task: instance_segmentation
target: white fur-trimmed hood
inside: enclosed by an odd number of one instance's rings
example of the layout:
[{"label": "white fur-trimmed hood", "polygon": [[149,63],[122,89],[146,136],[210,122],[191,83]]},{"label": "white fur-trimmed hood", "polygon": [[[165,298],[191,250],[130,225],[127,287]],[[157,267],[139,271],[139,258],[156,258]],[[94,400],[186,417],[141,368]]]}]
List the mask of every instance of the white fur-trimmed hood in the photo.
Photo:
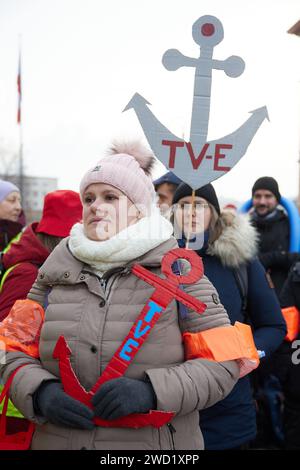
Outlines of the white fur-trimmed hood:
[{"label": "white fur-trimmed hood", "polygon": [[258,234],[253,226],[251,225],[249,215],[243,214],[234,214],[228,211],[221,212],[221,216],[223,229],[219,238],[208,247],[207,254],[219,257],[223,265],[231,268],[235,268],[242,264],[247,262],[254,258],[257,254],[258,246]]}]

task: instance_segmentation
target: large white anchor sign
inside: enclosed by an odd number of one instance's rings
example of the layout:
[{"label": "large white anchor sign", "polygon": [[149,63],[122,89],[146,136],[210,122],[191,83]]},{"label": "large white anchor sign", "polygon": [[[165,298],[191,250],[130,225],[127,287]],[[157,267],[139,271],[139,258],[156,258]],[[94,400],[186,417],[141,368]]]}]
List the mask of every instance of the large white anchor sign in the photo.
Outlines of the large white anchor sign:
[{"label": "large white anchor sign", "polygon": [[194,41],[200,46],[200,58],[192,58],[184,56],[177,49],[171,49],[165,52],[162,61],[166,69],[173,71],[183,66],[195,68],[194,94],[190,134],[190,138],[188,142],[169,131],[155,116],[148,107],[150,103],[138,93],[135,94],[123,111],[133,108],[138,118],[148,142],[157,158],[170,170],[194,189],[198,188],[220,177],[232,169],[245,153],[250,143],[264,119],[269,117],[265,106],[252,111],[250,116],[236,131],[217,140],[207,141],[210,105],[212,73],[213,69],[223,70],[227,75],[234,78],[239,76],[244,72],[245,63],[240,57],[232,56],[223,61],[213,59],[213,48],[222,41],[224,35],[222,23],[215,17],[206,15],[201,17],[193,24],[192,33]]}]

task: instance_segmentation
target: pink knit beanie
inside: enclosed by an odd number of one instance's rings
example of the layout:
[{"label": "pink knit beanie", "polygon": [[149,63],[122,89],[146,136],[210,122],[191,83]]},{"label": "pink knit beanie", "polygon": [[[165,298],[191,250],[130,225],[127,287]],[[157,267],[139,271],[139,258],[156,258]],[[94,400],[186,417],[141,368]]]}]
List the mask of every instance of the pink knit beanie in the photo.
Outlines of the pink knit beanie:
[{"label": "pink knit beanie", "polygon": [[88,186],[94,183],[103,183],[111,185],[123,192],[135,205],[140,205],[145,207],[146,211],[149,211],[151,206],[155,200],[155,192],[151,177],[151,171],[155,160],[152,152],[137,140],[133,142],[114,143],[110,149],[108,155],[100,160],[95,167],[89,170],[84,176],[80,184],[80,194],[82,201],[84,193]]}]

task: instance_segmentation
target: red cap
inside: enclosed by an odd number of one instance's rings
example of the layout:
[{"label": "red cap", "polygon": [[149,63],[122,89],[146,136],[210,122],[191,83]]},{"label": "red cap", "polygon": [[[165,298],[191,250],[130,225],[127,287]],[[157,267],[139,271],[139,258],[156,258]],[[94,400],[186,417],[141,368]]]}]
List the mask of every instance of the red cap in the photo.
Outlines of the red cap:
[{"label": "red cap", "polygon": [[58,190],[48,193],[45,197],[42,218],[36,229],[37,233],[41,232],[50,235],[61,237],[66,237],[68,236],[73,225],[82,220],[82,204],[78,193],[70,190]]},{"label": "red cap", "polygon": [[232,209],[236,210],[237,208],[237,206],[235,204],[229,203],[225,205],[224,208],[225,209]]}]

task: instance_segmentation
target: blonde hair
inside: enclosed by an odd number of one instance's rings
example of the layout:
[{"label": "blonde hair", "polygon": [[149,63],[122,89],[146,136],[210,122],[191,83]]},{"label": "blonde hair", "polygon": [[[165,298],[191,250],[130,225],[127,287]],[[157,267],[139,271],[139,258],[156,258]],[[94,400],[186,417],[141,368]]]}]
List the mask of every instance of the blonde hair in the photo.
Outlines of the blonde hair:
[{"label": "blonde hair", "polygon": [[209,233],[208,244],[210,245],[214,243],[220,236],[225,226],[222,219],[219,215],[214,207],[209,203],[208,203],[211,213],[211,217],[210,222],[208,228]]},{"label": "blonde hair", "polygon": [[210,222],[208,229],[209,231],[209,245],[212,245],[215,241],[219,239],[224,229],[229,226],[232,226],[236,218],[236,214],[231,211],[223,211],[220,216],[211,204],[209,204],[211,211],[212,216]]}]

